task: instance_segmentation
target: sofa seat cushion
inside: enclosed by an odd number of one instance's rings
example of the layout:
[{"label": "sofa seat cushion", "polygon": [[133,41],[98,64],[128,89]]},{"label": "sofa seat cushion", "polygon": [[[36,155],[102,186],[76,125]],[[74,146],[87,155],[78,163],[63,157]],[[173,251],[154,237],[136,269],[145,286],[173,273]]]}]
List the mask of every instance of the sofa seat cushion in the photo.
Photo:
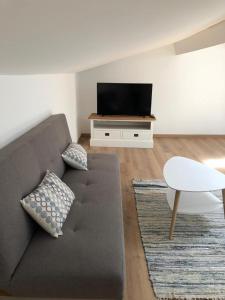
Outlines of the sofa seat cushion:
[{"label": "sofa seat cushion", "polygon": [[114,155],[98,154],[89,154],[88,159],[89,171],[81,171],[72,169],[68,169],[62,179],[76,194],[76,199],[73,204],[63,228],[64,235],[56,240],[51,238],[41,229],[36,232],[19,265],[12,279],[11,286],[11,291],[12,295],[23,296],[77,298],[97,298],[122,299],[124,274],[123,258],[124,254],[123,241],[123,231],[121,199],[119,177],[119,167],[117,159]]}]

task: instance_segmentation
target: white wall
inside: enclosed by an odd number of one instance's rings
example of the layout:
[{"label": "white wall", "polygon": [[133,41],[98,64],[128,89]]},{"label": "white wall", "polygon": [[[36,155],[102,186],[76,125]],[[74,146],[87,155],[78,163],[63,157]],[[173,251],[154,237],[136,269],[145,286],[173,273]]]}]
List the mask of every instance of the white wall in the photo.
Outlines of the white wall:
[{"label": "white wall", "polygon": [[65,113],[67,117],[68,122],[73,140],[77,140],[76,111],[76,76],[73,74],[59,74],[55,75],[35,75],[13,76],[0,76],[0,148],[8,143],[50,115],[56,113]]},{"label": "white wall", "polygon": [[79,89],[78,93],[79,121],[79,132],[85,133],[89,131],[88,115],[92,112],[96,112],[96,82],[145,82],[153,83],[153,104],[152,111],[156,116],[158,120],[155,124],[155,133],[166,134],[225,134],[225,44],[181,55],[175,55],[174,47],[170,46],[131,57],[85,71],[78,73],[78,83]]}]

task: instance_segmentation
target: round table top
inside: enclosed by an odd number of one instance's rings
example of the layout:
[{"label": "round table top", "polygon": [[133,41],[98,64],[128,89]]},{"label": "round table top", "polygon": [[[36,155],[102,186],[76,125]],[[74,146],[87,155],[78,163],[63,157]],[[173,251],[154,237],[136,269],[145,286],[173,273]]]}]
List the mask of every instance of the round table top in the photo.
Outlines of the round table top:
[{"label": "round table top", "polygon": [[196,192],[200,192],[213,191],[221,189],[225,189],[225,175],[222,173],[208,166],[188,158],[176,156],[167,161],[164,167],[163,174],[166,182],[168,186],[176,190],[183,191]]}]

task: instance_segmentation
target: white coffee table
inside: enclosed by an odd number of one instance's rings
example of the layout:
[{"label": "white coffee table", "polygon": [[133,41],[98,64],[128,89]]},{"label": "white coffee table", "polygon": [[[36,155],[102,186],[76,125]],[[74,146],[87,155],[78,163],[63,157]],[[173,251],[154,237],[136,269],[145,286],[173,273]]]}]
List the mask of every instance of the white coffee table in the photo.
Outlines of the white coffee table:
[{"label": "white coffee table", "polygon": [[225,175],[222,173],[216,170],[198,162],[184,157],[175,156],[168,160],[165,165],[163,172],[166,183],[170,188],[174,190],[175,197],[168,197],[168,202],[172,211],[172,217],[169,235],[169,239],[172,239],[175,224],[177,211],[179,213],[198,214],[215,210],[222,204],[221,200],[211,193],[211,191],[222,190],[224,213],[225,215]]}]

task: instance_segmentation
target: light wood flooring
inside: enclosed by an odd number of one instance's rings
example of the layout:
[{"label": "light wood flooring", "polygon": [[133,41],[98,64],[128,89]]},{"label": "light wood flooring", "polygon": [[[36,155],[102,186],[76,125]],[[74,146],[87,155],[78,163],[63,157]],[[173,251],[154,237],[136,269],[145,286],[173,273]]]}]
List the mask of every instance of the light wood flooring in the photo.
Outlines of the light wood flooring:
[{"label": "light wood flooring", "polygon": [[159,137],[155,138],[154,149],[111,148],[89,147],[89,136],[82,136],[79,142],[90,152],[116,153],[120,159],[121,173],[121,178],[123,197],[124,226],[125,232],[126,266],[126,284],[124,300],[150,300],[155,299],[149,280],[144,254],[141,242],[138,224],[134,197],[131,182],[132,178],[153,179],[159,179],[163,178],[162,172],[164,163],[171,157],[176,155],[185,156],[203,162],[210,159],[214,159],[217,164],[221,163],[219,170],[225,173],[225,137]]},{"label": "light wood flooring", "polygon": [[126,266],[126,281],[125,296],[124,300],[150,300],[155,299],[151,284],[148,278],[148,273],[140,237],[135,202],[131,182],[133,178],[152,179],[159,179],[163,178],[162,170],[166,161],[173,156],[177,155],[184,156],[203,162],[213,158],[218,165],[222,158],[223,166],[219,170],[225,173],[225,137],[158,137],[154,139],[154,149],[148,149],[118,148],[89,147],[89,136],[83,136],[80,140],[81,144],[90,152],[95,152],[116,153],[120,160],[123,201],[124,224],[125,236]]}]

